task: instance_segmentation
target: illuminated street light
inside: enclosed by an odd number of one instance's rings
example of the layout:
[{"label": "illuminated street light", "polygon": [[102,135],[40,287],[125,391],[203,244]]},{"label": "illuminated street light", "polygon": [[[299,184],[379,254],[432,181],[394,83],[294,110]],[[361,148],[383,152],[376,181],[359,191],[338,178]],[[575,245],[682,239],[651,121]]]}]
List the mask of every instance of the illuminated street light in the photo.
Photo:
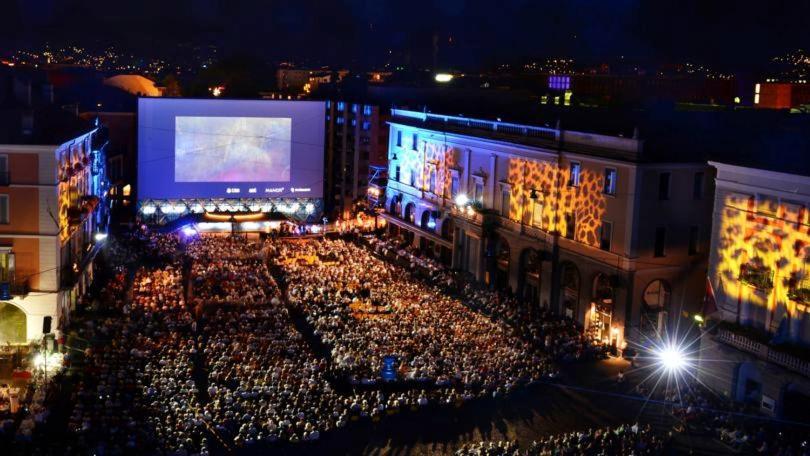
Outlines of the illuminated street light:
[{"label": "illuminated street light", "polygon": [[106,239],[109,236],[105,233],[101,232],[94,234],[94,239],[98,242],[100,242]]},{"label": "illuminated street light", "polygon": [[469,197],[468,199],[467,195],[462,193],[462,194],[457,195],[455,199],[455,202],[458,207],[462,207],[466,206],[469,202]]},{"label": "illuminated street light", "polygon": [[434,77],[435,81],[441,83],[446,83],[451,81],[454,77],[452,74],[446,73],[436,73]]}]

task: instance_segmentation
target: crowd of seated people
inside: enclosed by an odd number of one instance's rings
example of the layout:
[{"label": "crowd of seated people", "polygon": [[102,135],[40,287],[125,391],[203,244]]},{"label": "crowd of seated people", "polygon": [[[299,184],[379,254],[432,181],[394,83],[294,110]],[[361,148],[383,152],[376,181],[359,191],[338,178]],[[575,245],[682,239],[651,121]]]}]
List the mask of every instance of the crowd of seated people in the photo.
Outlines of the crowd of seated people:
[{"label": "crowd of seated people", "polygon": [[[573,350],[566,345],[576,337],[576,328],[547,316],[528,337],[497,313],[511,314],[496,297],[476,288],[453,297],[437,286],[415,278],[405,269],[380,260],[368,250],[341,240],[292,240],[256,242],[202,236],[183,247],[170,241],[161,243],[156,256],[165,259],[162,265],[143,266],[135,271],[130,285],[124,269],[117,271],[99,296],[115,314],[87,321],[81,334],[94,342],[87,352],[73,396],[68,429],[75,437],[65,452],[115,454],[138,451],[190,455],[286,442],[291,443],[319,440],[324,433],[360,419],[380,420],[385,415],[443,405],[460,405],[479,396],[501,396],[521,384],[556,375],[553,359]],[[536,442],[527,454],[654,454],[664,441],[638,426],[566,434]],[[391,354],[396,360],[396,388],[383,388],[383,358]],[[515,454],[515,445],[490,445],[486,448],[470,446],[465,454]],[[288,295],[285,300],[264,262],[274,261]],[[186,302],[184,291],[187,280],[200,292]],[[327,348],[324,354],[305,338],[309,336]],[[205,304],[201,312],[192,312],[196,304]],[[463,296],[482,302],[463,303]],[[296,323],[308,328],[302,333]]]},{"label": "crowd of seated people", "polygon": [[[74,451],[84,451],[117,453],[149,448],[198,452],[205,448],[201,429],[192,425],[194,412],[198,407],[194,382],[191,376],[191,357],[197,348],[192,332],[193,318],[182,301],[182,274],[176,266],[169,265],[162,268],[141,268],[135,274],[131,298],[121,303],[120,315],[99,320],[84,334],[96,342],[86,353],[81,379],[73,394],[74,407],[69,420],[69,428],[76,436]],[[109,284],[113,291],[122,288],[117,275]],[[108,289],[102,296],[110,294]]]},{"label": "crowd of seated people", "polygon": [[530,341],[558,360],[575,360],[585,358],[599,358],[605,355],[607,347],[589,339],[579,326],[573,320],[555,315],[547,309],[531,309],[508,293],[488,289],[471,281],[465,280],[434,259],[422,256],[412,247],[403,247],[403,239],[394,237],[382,238],[370,236],[363,239],[375,253],[384,257],[394,256],[399,259],[397,263],[407,268],[414,276],[440,288],[445,292],[459,297],[462,303],[477,311],[509,325],[524,339]]},{"label": "crowd of seated people", "polygon": [[494,441],[478,442],[465,445],[456,452],[456,456],[541,456],[572,455],[616,455],[620,456],[661,455],[667,448],[669,436],[656,433],[648,426],[642,426],[635,424],[610,428],[590,429],[583,432],[573,432],[550,436],[533,442],[526,448],[522,448],[514,442],[506,441]]},{"label": "crowd of seated people", "polygon": [[[454,387],[468,394],[503,393],[522,383],[534,381],[553,375],[556,371],[544,354],[513,335],[508,327],[462,305],[459,300],[445,295],[435,288],[409,278],[402,269],[384,262],[358,246],[341,240],[319,240],[306,243],[290,243],[279,249],[279,258],[316,253],[320,258],[328,254],[335,260],[311,263],[284,262],[281,266],[286,276],[290,304],[304,315],[319,339],[331,349],[332,366],[339,375],[349,377],[354,383],[371,384],[379,381],[384,356],[395,356],[398,361],[398,375],[400,379],[438,387]],[[371,309],[386,309],[387,314],[358,314],[357,307],[362,302],[371,303]]]},{"label": "crowd of seated people", "polygon": [[193,262],[191,269],[192,284],[191,293],[196,307],[205,304],[263,304],[273,302],[278,305],[278,288],[266,265],[266,247],[260,243],[250,243],[243,239],[210,236],[197,238],[187,246],[187,251]]}]

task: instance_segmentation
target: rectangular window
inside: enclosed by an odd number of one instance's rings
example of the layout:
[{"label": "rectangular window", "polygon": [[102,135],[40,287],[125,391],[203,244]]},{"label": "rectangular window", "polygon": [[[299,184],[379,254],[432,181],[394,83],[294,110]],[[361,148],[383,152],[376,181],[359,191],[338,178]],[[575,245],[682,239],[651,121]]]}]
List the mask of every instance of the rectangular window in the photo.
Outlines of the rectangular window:
[{"label": "rectangular window", "polygon": [[370,105],[364,105],[363,112],[364,116],[368,116],[372,115],[372,106]]},{"label": "rectangular window", "polygon": [[576,227],[576,218],[574,213],[570,212],[564,215],[565,219],[565,237],[569,239],[575,239]]},{"label": "rectangular window", "polygon": [[569,178],[568,185],[576,187],[580,185],[580,180],[581,164],[578,162],[570,162],[570,174]]},{"label": "rectangular window", "polygon": [[368,121],[363,121],[362,124],[362,128],[364,131],[368,131],[370,128],[370,122]]},{"label": "rectangular window", "polygon": [[612,223],[607,221],[602,221],[600,232],[600,249],[607,251],[610,251],[611,247],[612,233]]},{"label": "rectangular window", "polygon": [[704,172],[697,172],[694,174],[693,189],[693,199],[698,200],[703,198],[704,190],[704,176],[705,176]]},{"label": "rectangular window", "polygon": [[459,178],[456,174],[451,177],[451,198],[455,198],[458,193],[459,185]]},{"label": "rectangular window", "polygon": [[5,282],[10,282],[14,276],[15,268],[15,254],[11,252],[11,247],[5,247],[0,250],[0,281]]},{"label": "rectangular window", "polygon": [[501,197],[501,215],[504,217],[508,217],[510,208],[510,195],[511,191],[508,189],[503,189]]},{"label": "rectangular window", "polygon": [[665,256],[666,232],[666,227],[657,227],[655,231],[654,252],[654,257],[661,257]]},{"label": "rectangular window", "polygon": [[356,104],[352,104],[351,111],[351,112],[356,114],[358,111],[358,105]]},{"label": "rectangular window", "polygon": [[699,253],[699,226],[691,226],[689,231],[688,254],[693,255]]},{"label": "rectangular window", "polygon": [[603,192],[608,195],[615,195],[616,191],[616,186],[617,170],[613,168],[605,168],[604,175],[604,185]]},{"label": "rectangular window", "polygon": [[400,177],[401,179],[400,170],[400,165],[396,165],[395,168],[395,181],[400,182],[401,182]]},{"label": "rectangular window", "polygon": [[345,108],[345,103],[341,101],[337,103],[337,110],[339,111],[343,111]]},{"label": "rectangular window", "polygon": [[10,224],[9,209],[9,195],[0,195],[0,224]]},{"label": "rectangular window", "polygon": [[477,181],[474,185],[474,201],[481,203],[483,202],[483,183]]},{"label": "rectangular window", "polygon": [[336,118],[336,122],[339,126],[340,125],[344,124],[345,120],[345,118],[341,116]]},{"label": "rectangular window", "polygon": [[429,172],[429,182],[428,191],[437,194],[436,179],[436,171],[435,167],[431,166]]},{"label": "rectangular window", "polygon": [[397,131],[396,140],[396,146],[401,147],[402,147],[402,131],[400,130]]},{"label": "rectangular window", "polygon": [[542,228],[543,204],[540,202],[533,202],[532,221],[532,225],[539,228]]},{"label": "rectangular window", "polygon": [[659,174],[658,197],[659,200],[668,200],[670,197],[670,190],[671,172],[661,172]]},{"label": "rectangular window", "polygon": [[8,160],[8,155],[0,155],[0,185],[8,185],[10,181],[9,177]]},{"label": "rectangular window", "polygon": [[409,182],[410,186],[414,187],[416,183],[416,173],[414,170],[410,170],[410,175]]},{"label": "rectangular window", "polygon": [[418,151],[418,134],[414,133],[413,135],[412,133],[412,150],[416,151],[417,149]]}]

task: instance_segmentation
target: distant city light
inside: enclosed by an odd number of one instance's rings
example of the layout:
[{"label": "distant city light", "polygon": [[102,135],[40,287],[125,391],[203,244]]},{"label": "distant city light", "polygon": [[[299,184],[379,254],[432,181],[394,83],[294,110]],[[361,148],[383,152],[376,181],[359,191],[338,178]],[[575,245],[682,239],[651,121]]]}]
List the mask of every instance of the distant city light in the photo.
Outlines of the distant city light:
[{"label": "distant city light", "polygon": [[446,73],[437,73],[434,77],[435,81],[441,83],[446,83],[451,81],[454,77],[452,74]]}]

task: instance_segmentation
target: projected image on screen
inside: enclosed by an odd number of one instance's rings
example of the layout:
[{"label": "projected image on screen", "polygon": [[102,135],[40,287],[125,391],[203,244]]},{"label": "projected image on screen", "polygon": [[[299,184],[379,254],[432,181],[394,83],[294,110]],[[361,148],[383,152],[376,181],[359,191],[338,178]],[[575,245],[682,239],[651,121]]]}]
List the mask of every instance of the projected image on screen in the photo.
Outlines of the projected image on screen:
[{"label": "projected image on screen", "polygon": [[290,182],[291,126],[291,118],[229,117],[196,117],[177,116],[175,120],[175,182]]}]

